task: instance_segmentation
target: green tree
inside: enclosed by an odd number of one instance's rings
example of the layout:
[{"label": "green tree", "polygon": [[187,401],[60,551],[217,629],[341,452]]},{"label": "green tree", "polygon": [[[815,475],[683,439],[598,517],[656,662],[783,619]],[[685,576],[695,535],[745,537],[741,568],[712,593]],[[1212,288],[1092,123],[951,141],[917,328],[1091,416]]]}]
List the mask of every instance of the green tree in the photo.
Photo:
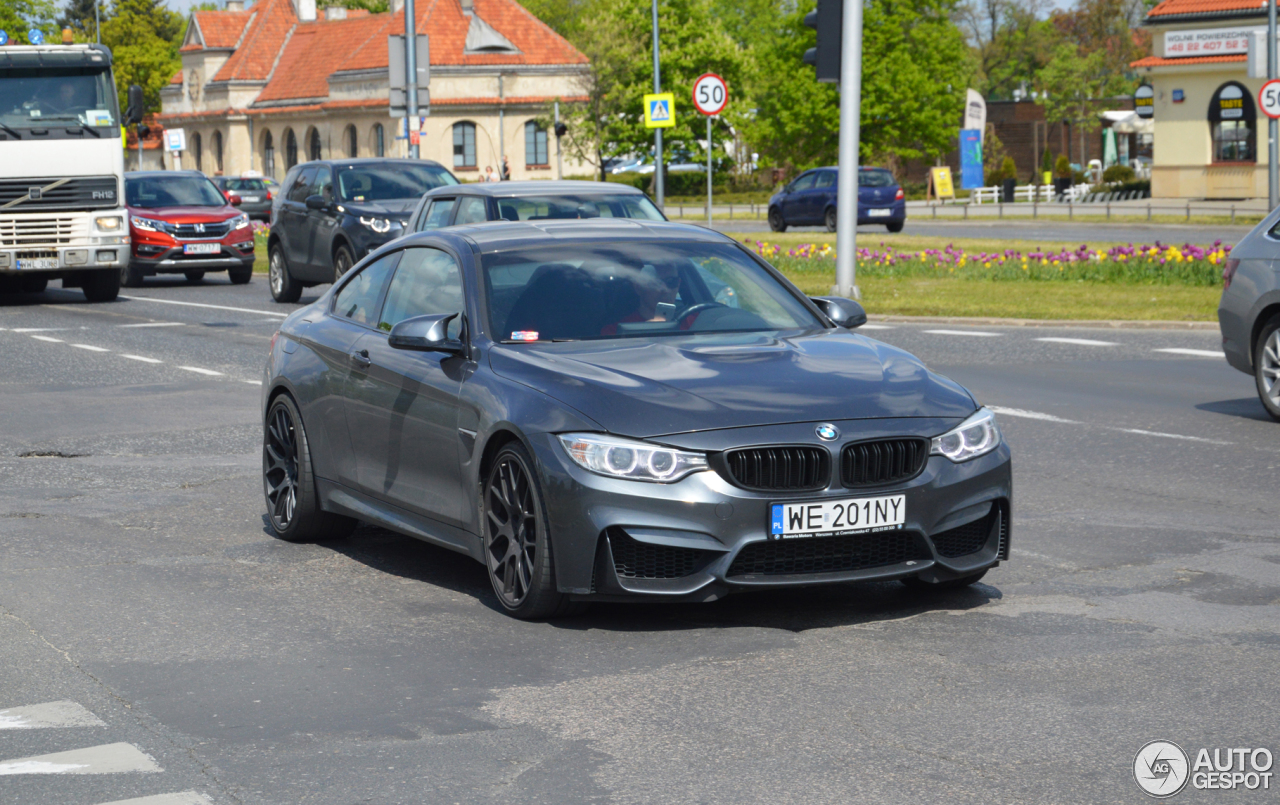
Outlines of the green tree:
[{"label": "green tree", "polygon": [[97,19],[95,15],[95,10],[104,17],[109,13],[110,9],[105,7],[97,9],[97,0],[70,0],[58,21],[58,25],[62,28],[69,28],[82,39],[86,41],[95,41],[97,34]]},{"label": "green tree", "polygon": [[56,41],[59,30],[56,20],[57,8],[53,0],[0,0],[0,30],[6,31],[12,44],[27,44],[27,32],[33,28],[40,29],[48,41]]},{"label": "green tree", "polygon": [[132,83],[143,87],[146,110],[152,112],[160,110],[160,92],[181,67],[178,49],[185,26],[183,17],[167,8],[161,0],[116,0],[110,20],[103,21],[102,39],[113,51],[115,76],[122,110],[127,106],[127,89]]},{"label": "green tree", "polygon": [[1126,78],[1111,71],[1106,50],[1097,50],[1084,55],[1077,46],[1065,43],[1056,49],[1051,60],[1039,74],[1038,81],[1039,92],[1035,101],[1044,107],[1046,120],[1050,122],[1067,121],[1078,135],[1082,166],[1084,162],[1086,135],[1100,128],[1100,121],[1094,109],[1093,100],[1119,94],[1127,84]]}]

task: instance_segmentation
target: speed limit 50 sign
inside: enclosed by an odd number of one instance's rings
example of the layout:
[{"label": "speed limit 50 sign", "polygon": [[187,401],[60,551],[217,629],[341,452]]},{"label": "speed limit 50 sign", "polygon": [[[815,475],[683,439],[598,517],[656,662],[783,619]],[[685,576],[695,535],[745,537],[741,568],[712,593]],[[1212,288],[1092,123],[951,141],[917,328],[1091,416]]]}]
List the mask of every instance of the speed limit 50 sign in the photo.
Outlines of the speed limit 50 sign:
[{"label": "speed limit 50 sign", "polygon": [[708,116],[718,115],[727,106],[728,96],[727,84],[719,75],[712,73],[705,73],[697,79],[693,87],[693,102],[696,109],[701,113]]},{"label": "speed limit 50 sign", "polygon": [[1280,118],[1280,79],[1274,79],[1265,83],[1260,89],[1258,95],[1259,106],[1266,115],[1272,118]]}]

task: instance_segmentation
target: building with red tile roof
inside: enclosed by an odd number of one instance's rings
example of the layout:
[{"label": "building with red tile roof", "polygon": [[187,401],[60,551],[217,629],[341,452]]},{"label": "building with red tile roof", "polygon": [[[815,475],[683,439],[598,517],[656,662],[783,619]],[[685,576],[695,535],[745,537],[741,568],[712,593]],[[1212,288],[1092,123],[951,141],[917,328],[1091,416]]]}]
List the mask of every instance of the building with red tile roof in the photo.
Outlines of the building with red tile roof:
[{"label": "building with red tile roof", "polygon": [[1151,176],[1153,197],[1240,199],[1268,196],[1265,116],[1257,108],[1257,94],[1265,80],[1265,36],[1268,6],[1261,0],[1163,0],[1149,11],[1144,24],[1153,30],[1151,55],[1130,64],[1151,88],[1154,136]]},{"label": "building with red tile roof", "polygon": [[[180,52],[183,66],[162,92],[161,126],[186,129],[188,149],[181,157],[184,168],[195,167],[211,175],[259,171],[280,180],[291,165],[309,159],[408,154],[407,121],[389,116],[388,36],[404,34],[403,0],[392,0],[390,12],[377,14],[336,7],[317,10],[314,0],[259,0],[246,9],[243,0],[227,0],[224,11],[194,11]],[[478,177],[487,165],[496,168],[506,156],[514,178],[552,178],[556,143],[542,125],[556,101],[581,101],[587,58],[514,0],[417,0],[416,31],[430,38],[430,109],[419,122],[422,158],[442,162],[461,178]],[[564,171],[570,175],[590,172],[588,167],[566,161]]]}]

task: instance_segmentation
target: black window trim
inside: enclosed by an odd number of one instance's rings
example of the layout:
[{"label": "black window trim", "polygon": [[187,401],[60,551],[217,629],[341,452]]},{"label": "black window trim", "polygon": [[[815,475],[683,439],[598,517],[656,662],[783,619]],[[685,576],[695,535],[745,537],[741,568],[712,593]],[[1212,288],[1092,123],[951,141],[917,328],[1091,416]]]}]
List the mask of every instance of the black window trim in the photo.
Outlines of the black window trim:
[{"label": "black window trim", "polygon": [[[446,201],[455,201],[461,196],[457,194],[448,194],[429,198],[425,200],[420,214],[419,219],[415,225],[415,232],[422,232],[431,231],[424,228],[430,206],[435,203]],[[455,203],[449,214],[449,222],[437,228],[451,225],[452,221],[457,209],[457,204]]]},{"label": "black window trim", "polygon": [[[472,317],[470,311],[472,300],[471,285],[468,279],[467,263],[462,259],[460,251],[437,241],[409,243],[396,252],[401,255],[410,249],[425,248],[443,252],[452,258],[459,270],[463,296],[463,308],[460,312],[462,318],[458,340],[463,344],[466,357],[471,360],[472,353],[471,325]],[[398,271],[400,259],[398,258],[379,299],[377,318],[380,323],[388,292]],[[373,329],[384,336],[389,336],[389,331],[380,330],[375,322]]]}]

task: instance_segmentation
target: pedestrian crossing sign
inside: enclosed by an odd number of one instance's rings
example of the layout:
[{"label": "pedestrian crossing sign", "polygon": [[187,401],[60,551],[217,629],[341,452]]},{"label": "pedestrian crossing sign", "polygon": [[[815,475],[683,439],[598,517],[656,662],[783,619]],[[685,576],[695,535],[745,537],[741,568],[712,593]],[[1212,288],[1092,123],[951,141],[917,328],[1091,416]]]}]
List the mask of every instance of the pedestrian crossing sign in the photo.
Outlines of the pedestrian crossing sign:
[{"label": "pedestrian crossing sign", "polygon": [[645,124],[646,128],[667,128],[675,126],[674,109],[674,93],[669,93],[644,94]]}]

